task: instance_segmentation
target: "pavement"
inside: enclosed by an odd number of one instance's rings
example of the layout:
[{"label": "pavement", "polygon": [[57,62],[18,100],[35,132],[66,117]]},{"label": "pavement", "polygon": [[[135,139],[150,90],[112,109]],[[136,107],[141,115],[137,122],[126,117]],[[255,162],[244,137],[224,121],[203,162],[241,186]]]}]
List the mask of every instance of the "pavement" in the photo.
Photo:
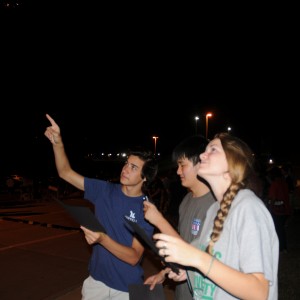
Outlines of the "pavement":
[{"label": "pavement", "polygon": [[[0,298],[8,300],[22,299],[41,300],[81,300],[81,284],[87,275],[87,265],[90,254],[90,250],[82,236],[81,232],[77,230],[78,226],[60,207],[55,201],[40,203],[29,203],[23,206],[13,204],[7,208],[4,201],[0,196],[0,255],[1,275]],[[300,300],[300,241],[299,237],[300,227],[300,212],[291,216],[286,226],[288,246],[288,253],[281,253],[279,264],[279,300]],[[146,278],[160,270],[160,259],[147,249],[143,263]],[[164,288],[166,300],[171,300],[174,296],[174,285],[168,280]],[[76,205],[82,205],[82,199],[68,199],[68,203]]]},{"label": "pavement", "polygon": [[[77,224],[56,201],[24,202],[0,194],[0,254],[1,276],[0,299],[11,300],[19,299],[44,300],[70,299],[74,300],[81,299],[81,286],[88,273],[87,267],[91,248],[86,242]],[[146,248],[144,259],[142,263],[146,277],[159,271],[161,266],[159,258]],[[173,286],[165,285],[164,289],[167,300],[173,299],[174,291]],[[82,205],[87,203],[81,199],[76,198],[64,200],[66,204]]]}]

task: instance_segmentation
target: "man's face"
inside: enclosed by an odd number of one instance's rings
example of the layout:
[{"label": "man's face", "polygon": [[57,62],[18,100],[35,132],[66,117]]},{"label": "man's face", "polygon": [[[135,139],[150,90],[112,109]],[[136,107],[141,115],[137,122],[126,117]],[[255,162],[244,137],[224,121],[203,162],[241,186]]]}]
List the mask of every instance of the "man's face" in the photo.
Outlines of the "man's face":
[{"label": "man's face", "polygon": [[200,164],[198,164],[194,166],[192,162],[186,158],[182,158],[177,161],[178,168],[177,169],[177,173],[179,176],[183,187],[189,188],[193,186],[194,182],[198,181],[197,177],[198,165]]},{"label": "man's face", "polygon": [[144,163],[141,159],[136,156],[130,155],[132,156],[129,156],[122,169],[120,177],[120,183],[127,186],[134,186],[142,183],[143,181],[142,176],[141,178],[141,173]]}]

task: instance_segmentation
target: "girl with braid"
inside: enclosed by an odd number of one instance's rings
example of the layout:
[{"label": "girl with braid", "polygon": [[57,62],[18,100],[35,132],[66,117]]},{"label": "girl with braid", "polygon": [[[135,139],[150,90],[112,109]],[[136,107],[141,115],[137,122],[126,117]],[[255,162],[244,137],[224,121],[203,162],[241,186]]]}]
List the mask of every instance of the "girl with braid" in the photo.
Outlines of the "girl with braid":
[{"label": "girl with braid", "polygon": [[209,143],[204,153],[200,154],[201,162],[197,173],[208,182],[217,200],[208,210],[200,237],[189,244],[180,238],[160,233],[154,235],[160,255],[165,257],[165,261],[176,263],[180,265],[192,267],[193,271],[188,272],[186,278],[178,278],[176,273],[171,271],[168,276],[176,281],[187,279],[193,289],[193,299],[216,299],[220,300],[235,299],[258,299],[278,300],[278,276],[279,242],[271,215],[263,202],[252,189],[252,181],[254,174],[253,164],[254,158],[252,151],[243,141],[227,133],[219,133]]}]

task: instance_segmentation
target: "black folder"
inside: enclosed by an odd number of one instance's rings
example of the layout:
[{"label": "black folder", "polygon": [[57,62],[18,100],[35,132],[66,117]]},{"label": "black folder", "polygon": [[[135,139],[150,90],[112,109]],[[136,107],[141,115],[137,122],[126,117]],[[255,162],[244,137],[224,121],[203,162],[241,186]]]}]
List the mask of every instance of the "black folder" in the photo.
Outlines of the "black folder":
[{"label": "black folder", "polygon": [[56,201],[61,205],[62,205],[67,212],[81,225],[87,228],[92,231],[97,232],[102,232],[106,233],[106,231],[102,224],[100,223],[94,214],[89,207],[83,206],[75,206],[66,204],[61,201],[57,199]]},{"label": "black folder", "polygon": [[153,290],[150,290],[150,289],[149,285],[141,284],[133,284],[129,285],[129,300],[142,300],[140,299],[147,300],[164,300],[166,299],[163,288],[162,284],[156,284]]},{"label": "black folder", "polygon": [[177,264],[175,263],[166,262],[164,258],[165,257],[160,256],[158,252],[159,251],[157,247],[155,245],[154,241],[148,237],[148,236],[142,228],[135,222],[130,221],[130,220],[125,217],[127,224],[129,224],[132,230],[149,246],[152,251],[158,255],[163,262],[165,266],[170,267],[172,270],[174,272],[178,274],[179,274],[179,269]]}]

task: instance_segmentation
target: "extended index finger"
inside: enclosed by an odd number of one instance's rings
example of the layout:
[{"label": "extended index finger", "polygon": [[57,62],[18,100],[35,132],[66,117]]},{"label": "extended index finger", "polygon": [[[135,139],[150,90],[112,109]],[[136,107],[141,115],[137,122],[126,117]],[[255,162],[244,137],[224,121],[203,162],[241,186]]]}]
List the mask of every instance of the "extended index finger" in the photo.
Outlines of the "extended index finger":
[{"label": "extended index finger", "polygon": [[52,126],[57,126],[57,125],[53,118],[51,118],[49,114],[46,114],[47,119],[49,120]]}]

